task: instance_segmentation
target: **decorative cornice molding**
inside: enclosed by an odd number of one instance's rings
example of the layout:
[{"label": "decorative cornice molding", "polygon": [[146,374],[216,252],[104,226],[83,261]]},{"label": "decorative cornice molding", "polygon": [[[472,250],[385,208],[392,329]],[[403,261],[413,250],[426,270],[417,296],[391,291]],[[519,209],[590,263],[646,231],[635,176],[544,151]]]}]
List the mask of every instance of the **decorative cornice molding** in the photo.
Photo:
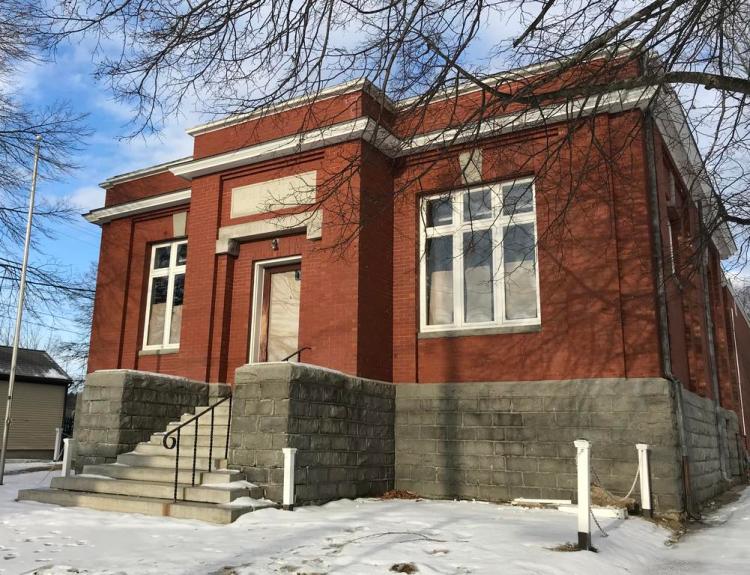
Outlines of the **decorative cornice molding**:
[{"label": "decorative cornice molding", "polygon": [[181,164],[170,169],[174,175],[187,179],[219,171],[252,164],[292,154],[315,149],[346,141],[358,139],[366,140],[390,157],[404,156],[428,149],[444,147],[475,139],[547,124],[570,120],[594,113],[614,112],[638,107],[645,108],[654,94],[654,88],[640,88],[632,90],[621,90],[594,97],[583,98],[569,102],[547,106],[539,109],[489,118],[479,124],[473,123],[456,129],[440,130],[417,135],[408,140],[402,140],[370,118],[364,117],[281,138],[229,152]]},{"label": "decorative cornice molding", "polygon": [[99,184],[100,188],[108,189],[118,184],[137,179],[169,171],[172,167],[180,165],[187,162],[192,161],[192,156],[179,159],[163,163],[111,177]]},{"label": "decorative cornice molding", "polygon": [[362,91],[383,104],[384,108],[390,111],[395,111],[395,104],[386,94],[367,79],[357,79],[327,88],[321,90],[314,94],[295,97],[276,104],[261,107],[250,112],[232,115],[221,119],[189,128],[185,132],[194,137],[206,133],[233,126],[262,117],[266,117],[286,111],[319,102],[338,96]]},{"label": "decorative cornice molding", "polygon": [[[195,177],[237,167],[245,166],[288,155],[307,151],[351,140],[371,137],[375,130],[376,123],[371,118],[361,117],[356,119],[265,142],[230,152],[196,160],[169,169],[174,175],[190,180]],[[377,140],[386,148],[389,144],[388,138],[395,138],[383,128],[379,128],[381,136]]]},{"label": "decorative cornice molding", "polygon": [[[696,201],[702,201],[706,209],[704,213],[704,224],[713,225],[713,219],[721,201],[706,178],[706,168],[681,104],[674,93],[662,91],[657,99],[656,104],[652,109],[655,122],[665,144],[688,188]],[[728,224],[723,223],[712,233],[712,239],[723,260],[736,253],[737,247]]]},{"label": "decorative cornice molding", "polygon": [[115,219],[134,215],[160,209],[186,204],[190,202],[191,194],[191,190],[187,189],[146,198],[109,207],[102,208],[90,211],[83,216],[88,222],[100,225]]}]

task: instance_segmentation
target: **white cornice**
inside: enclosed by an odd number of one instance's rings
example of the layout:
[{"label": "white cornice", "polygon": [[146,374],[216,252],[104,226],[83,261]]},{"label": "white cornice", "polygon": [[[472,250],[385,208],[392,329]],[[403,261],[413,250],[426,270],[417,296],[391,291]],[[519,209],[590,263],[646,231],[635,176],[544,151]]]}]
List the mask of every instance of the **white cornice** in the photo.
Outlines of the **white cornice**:
[{"label": "white cornice", "polygon": [[[250,112],[230,115],[222,119],[192,127],[186,130],[189,135],[194,136],[220,129],[265,116],[271,115],[341,95],[362,90],[384,105],[387,110],[394,111],[403,109],[420,100],[419,96],[408,97],[395,101],[388,97],[382,89],[366,79],[356,79],[323,89],[314,94],[296,97],[275,104],[264,106]],[[561,67],[568,62],[570,58],[562,58],[557,60],[517,67],[503,72],[481,78],[485,84],[494,85],[504,82],[523,80]],[[429,103],[437,102],[482,90],[475,82],[466,81],[454,87],[447,87],[440,96],[432,98]],[[615,58],[634,50],[629,44],[622,44],[613,50],[605,49],[589,58],[589,63],[605,58]]]},{"label": "white cornice", "polygon": [[370,118],[364,117],[263,143],[226,153],[181,164],[170,169],[173,174],[188,180],[199,176],[315,149],[350,140],[363,139],[369,142],[390,157],[404,156],[428,149],[439,148],[460,143],[471,139],[484,138],[501,133],[509,132],[531,127],[569,120],[594,113],[613,112],[647,106],[654,93],[652,87],[632,90],[621,90],[594,97],[584,98],[558,105],[552,105],[536,110],[505,115],[487,119],[480,124],[470,124],[457,129],[441,130],[418,135],[408,140],[402,140]]},{"label": "white cornice", "polygon": [[[721,200],[707,181],[706,168],[681,104],[674,93],[662,91],[653,109],[655,121],[665,144],[682,178],[696,201],[702,201],[705,207],[704,222],[711,227]],[[736,252],[737,248],[728,225],[724,222],[712,235],[713,241],[722,259],[726,259]]]},{"label": "white cornice", "polygon": [[426,149],[443,147],[458,144],[468,140],[484,138],[499,134],[572,120],[596,113],[614,113],[631,109],[645,109],[653,97],[656,89],[648,87],[629,90],[620,90],[532,110],[489,118],[480,123],[473,123],[454,129],[436,131],[416,136],[402,146],[398,155],[407,155]]},{"label": "white cornice", "polygon": [[293,98],[276,104],[261,107],[251,112],[241,114],[231,115],[225,118],[193,127],[186,130],[189,135],[195,136],[235,125],[262,117],[277,114],[281,112],[308,105],[338,96],[356,92],[362,90],[384,105],[387,110],[394,111],[395,107],[392,101],[378,88],[369,81],[364,79],[357,79],[321,90],[317,93]]},{"label": "white cornice", "polygon": [[109,189],[115,185],[129,181],[169,171],[173,167],[191,161],[193,157],[187,157],[171,161],[141,169],[111,177],[99,184],[99,186],[105,189]]},{"label": "white cornice", "polygon": [[[359,139],[372,139],[376,125],[373,119],[362,117],[357,119],[285,137],[229,152],[185,163],[170,169],[174,175],[190,180],[195,177],[237,167],[249,165],[276,158],[312,150],[338,143]],[[378,148],[386,150],[397,144],[398,140],[383,128],[378,128]]]},{"label": "white cornice", "polygon": [[186,189],[143,199],[94,210],[84,214],[84,218],[91,223],[100,225],[115,219],[147,212],[159,209],[176,206],[189,203],[191,196],[191,189]]}]

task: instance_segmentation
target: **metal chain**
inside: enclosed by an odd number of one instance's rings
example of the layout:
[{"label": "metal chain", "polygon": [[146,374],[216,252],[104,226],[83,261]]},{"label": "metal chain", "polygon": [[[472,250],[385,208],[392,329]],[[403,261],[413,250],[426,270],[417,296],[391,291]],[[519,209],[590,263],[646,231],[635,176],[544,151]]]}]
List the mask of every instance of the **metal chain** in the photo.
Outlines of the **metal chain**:
[{"label": "metal chain", "polygon": [[[633,492],[635,488],[640,472],[640,468],[637,468],[635,476],[632,484],[630,489],[626,495],[622,497],[614,496],[622,500],[628,499]],[[605,490],[606,490],[602,482],[595,469],[591,465],[591,472],[594,480],[593,484]]]},{"label": "metal chain", "polygon": [[608,535],[601,526],[598,521],[593,512],[593,510],[590,510],[590,513],[591,517],[604,538],[608,537]]}]

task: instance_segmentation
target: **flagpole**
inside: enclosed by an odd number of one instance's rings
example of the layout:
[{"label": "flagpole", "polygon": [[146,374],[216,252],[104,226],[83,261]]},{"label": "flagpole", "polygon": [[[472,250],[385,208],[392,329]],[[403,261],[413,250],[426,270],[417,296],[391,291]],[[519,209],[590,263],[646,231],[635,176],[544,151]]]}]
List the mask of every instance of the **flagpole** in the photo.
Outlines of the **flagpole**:
[{"label": "flagpole", "polygon": [[2,440],[2,447],[0,451],[0,485],[3,485],[7,446],[11,423],[11,414],[13,393],[16,375],[17,361],[25,295],[26,279],[34,207],[40,148],[42,137],[37,134],[36,139],[31,187],[23,255],[19,287],[16,318],[10,372],[9,376],[7,401]]}]

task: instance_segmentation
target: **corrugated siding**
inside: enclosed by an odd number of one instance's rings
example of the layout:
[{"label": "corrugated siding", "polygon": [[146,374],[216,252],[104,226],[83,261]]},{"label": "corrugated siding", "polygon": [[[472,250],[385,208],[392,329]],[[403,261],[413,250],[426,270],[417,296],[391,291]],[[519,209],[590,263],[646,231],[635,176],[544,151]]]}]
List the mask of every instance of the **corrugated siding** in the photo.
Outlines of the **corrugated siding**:
[{"label": "corrugated siding", "polygon": [[[54,449],[55,429],[61,425],[63,414],[65,391],[65,386],[39,384],[20,382],[15,385],[14,392],[11,430],[9,438],[8,450],[31,450]],[[8,381],[0,382],[0,420],[4,420],[8,388]],[[2,426],[0,422],[0,440],[2,437]]]}]

